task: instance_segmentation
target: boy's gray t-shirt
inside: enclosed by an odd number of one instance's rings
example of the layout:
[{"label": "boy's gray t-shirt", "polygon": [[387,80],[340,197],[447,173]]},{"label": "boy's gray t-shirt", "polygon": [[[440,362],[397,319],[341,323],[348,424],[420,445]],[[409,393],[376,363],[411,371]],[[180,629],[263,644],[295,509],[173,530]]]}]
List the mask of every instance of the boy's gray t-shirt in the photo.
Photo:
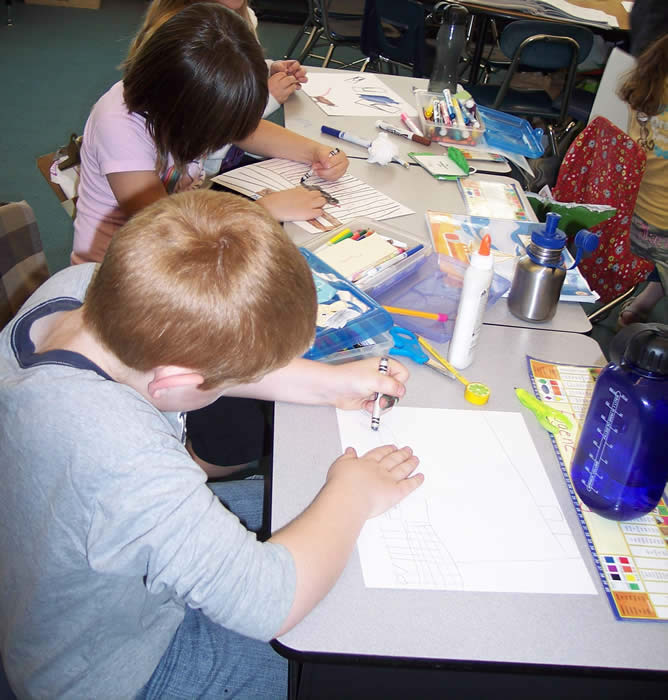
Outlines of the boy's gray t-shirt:
[{"label": "boy's gray t-shirt", "polygon": [[107,378],[92,365],[85,370],[71,364],[72,357],[41,358],[25,350],[26,313],[37,315],[59,307],[54,298],[67,309],[82,299],[96,265],[88,264],[65,269],[41,287],[0,335],[0,467],[3,483],[0,514],[0,647],[9,677],[22,697],[131,698],[147,682],[183,618],[185,605],[200,609],[214,621],[239,633],[267,641],[276,635],[292,604],[296,583],[295,565],[289,552],[280,545],[258,542],[221,503],[205,484],[206,476],[184,450],[184,415],[162,413],[131,388]]}]

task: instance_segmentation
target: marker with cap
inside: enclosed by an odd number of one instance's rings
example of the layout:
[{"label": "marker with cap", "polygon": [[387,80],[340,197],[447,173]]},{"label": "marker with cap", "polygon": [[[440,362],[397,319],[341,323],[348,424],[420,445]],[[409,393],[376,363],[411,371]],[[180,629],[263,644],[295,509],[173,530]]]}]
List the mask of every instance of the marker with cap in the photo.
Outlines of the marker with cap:
[{"label": "marker with cap", "polygon": [[401,113],[400,117],[402,121],[408,128],[412,132],[420,136],[424,136],[423,132],[419,129],[413,120],[408,117],[405,113]]},{"label": "marker with cap", "polygon": [[431,139],[400,128],[378,119],[376,122],[376,127],[388,133],[402,137],[427,146],[431,144]]}]

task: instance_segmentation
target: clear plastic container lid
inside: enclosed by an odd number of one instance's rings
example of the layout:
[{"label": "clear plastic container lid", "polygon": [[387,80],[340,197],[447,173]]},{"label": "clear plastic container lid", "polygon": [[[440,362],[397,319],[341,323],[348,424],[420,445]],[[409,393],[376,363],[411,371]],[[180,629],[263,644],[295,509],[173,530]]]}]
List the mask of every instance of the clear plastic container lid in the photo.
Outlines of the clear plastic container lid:
[{"label": "clear plastic container lid", "polygon": [[[446,313],[449,321],[445,322],[402,315],[392,316],[396,324],[436,342],[448,342],[452,335],[460,299],[464,275],[468,265],[454,258],[436,253],[423,258],[420,265],[402,278],[390,285],[377,290],[371,290],[370,293],[379,304],[435,313]],[[487,308],[496,302],[510,288],[510,281],[494,273],[489,292]]]},{"label": "clear plastic container lid", "polygon": [[488,146],[524,156],[528,158],[538,158],[542,156],[544,151],[542,143],[543,130],[532,128],[528,121],[514,115],[478,105],[477,110],[483,117],[486,128],[484,138]]}]

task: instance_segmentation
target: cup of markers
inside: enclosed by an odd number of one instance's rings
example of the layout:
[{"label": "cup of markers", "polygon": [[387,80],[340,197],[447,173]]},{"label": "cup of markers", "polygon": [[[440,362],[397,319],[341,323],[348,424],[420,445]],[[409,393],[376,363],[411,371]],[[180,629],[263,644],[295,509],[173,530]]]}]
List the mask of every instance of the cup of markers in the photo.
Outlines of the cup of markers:
[{"label": "cup of markers", "polygon": [[452,93],[447,89],[440,93],[430,92],[426,90],[416,90],[415,93],[421,130],[425,137],[437,142],[466,146],[476,146],[484,135],[485,129],[483,120],[470,96]]}]

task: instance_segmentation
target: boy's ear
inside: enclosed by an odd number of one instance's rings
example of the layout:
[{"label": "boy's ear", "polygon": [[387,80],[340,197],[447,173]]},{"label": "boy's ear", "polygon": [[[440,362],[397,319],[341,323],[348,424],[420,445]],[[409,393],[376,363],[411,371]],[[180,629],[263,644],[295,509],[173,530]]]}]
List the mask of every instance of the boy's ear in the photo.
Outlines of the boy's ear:
[{"label": "boy's ear", "polygon": [[148,384],[147,389],[152,399],[158,399],[162,397],[166,391],[176,388],[195,387],[203,383],[204,379],[202,375],[189,369],[175,366],[157,367],[153,373],[153,378]]}]

